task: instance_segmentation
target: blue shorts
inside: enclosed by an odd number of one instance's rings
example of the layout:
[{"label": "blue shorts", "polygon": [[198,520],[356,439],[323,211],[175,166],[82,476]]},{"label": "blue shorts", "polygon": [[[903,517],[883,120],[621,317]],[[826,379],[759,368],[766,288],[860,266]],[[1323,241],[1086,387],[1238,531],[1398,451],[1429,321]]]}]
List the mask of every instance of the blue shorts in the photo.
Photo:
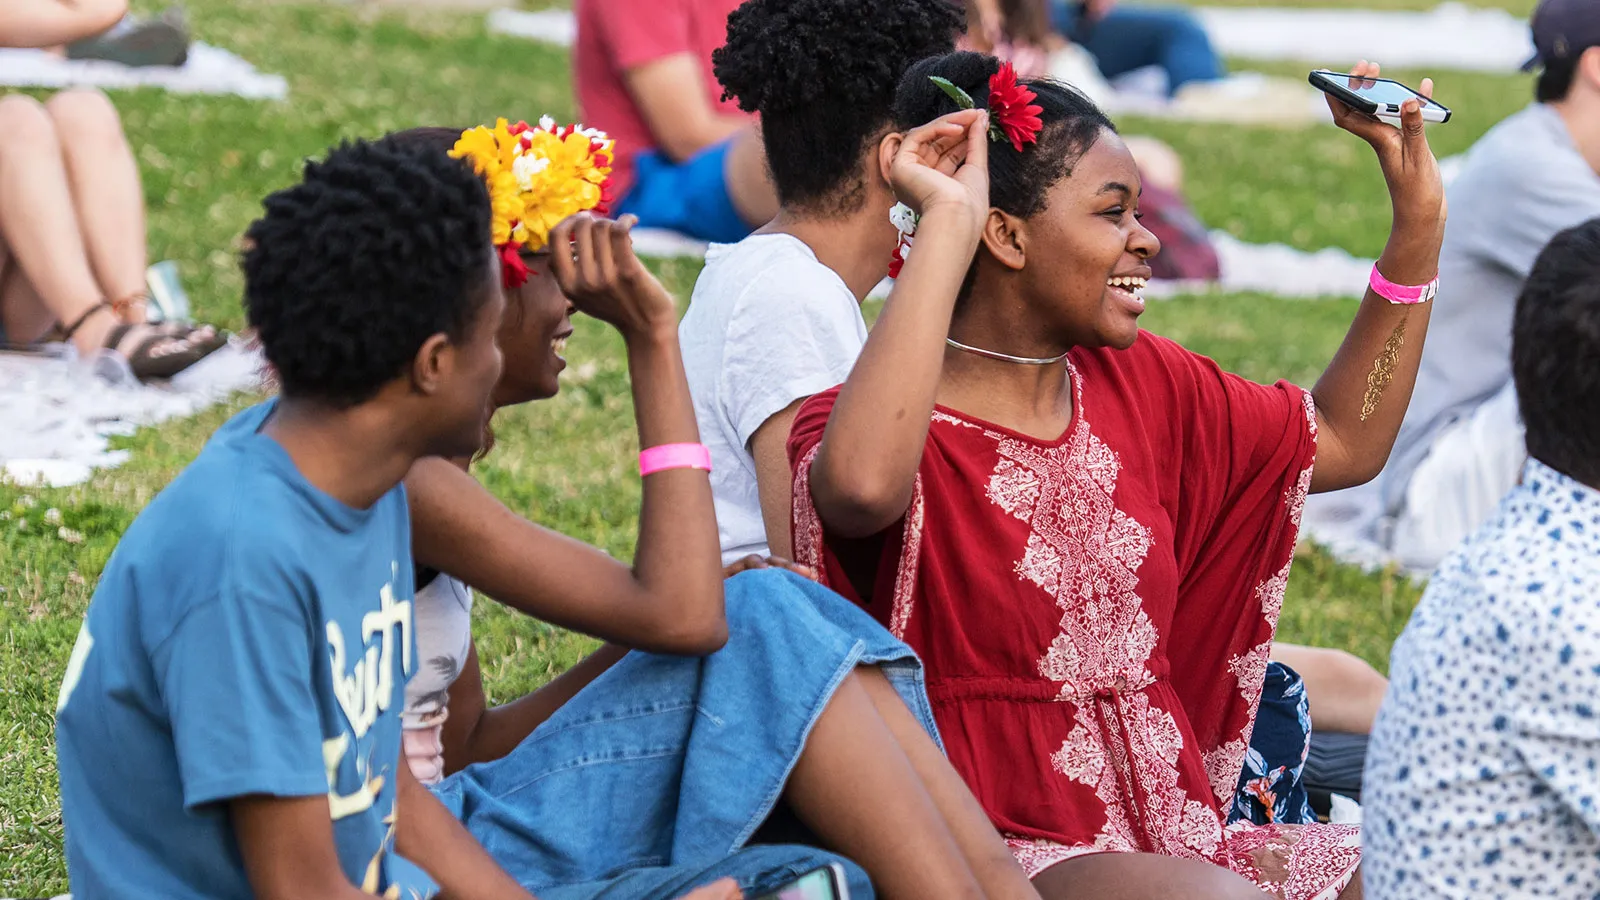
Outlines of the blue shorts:
[{"label": "blue shorts", "polygon": [[635,158],[635,183],[617,206],[616,215],[631,214],[637,216],[641,227],[669,229],[703,240],[718,243],[735,243],[754,230],[740,217],[729,195],[725,175],[726,157],[732,144],[730,140],[708,147],[681,164],[657,151],[640,152]]}]

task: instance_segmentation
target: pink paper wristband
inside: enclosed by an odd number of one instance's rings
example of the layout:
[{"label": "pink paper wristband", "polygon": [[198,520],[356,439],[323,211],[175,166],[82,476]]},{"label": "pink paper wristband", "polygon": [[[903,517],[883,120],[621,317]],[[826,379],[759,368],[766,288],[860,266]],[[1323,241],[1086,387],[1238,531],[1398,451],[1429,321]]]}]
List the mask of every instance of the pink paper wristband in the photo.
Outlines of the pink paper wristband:
[{"label": "pink paper wristband", "polygon": [[644,450],[639,454],[639,467],[642,478],[665,470],[689,468],[710,472],[712,468],[710,452],[702,443],[675,443],[655,446]]},{"label": "pink paper wristband", "polygon": [[1425,303],[1431,301],[1436,295],[1439,282],[1437,276],[1428,283],[1418,286],[1407,286],[1394,283],[1385,278],[1374,264],[1368,284],[1375,293],[1394,304],[1409,305]]}]

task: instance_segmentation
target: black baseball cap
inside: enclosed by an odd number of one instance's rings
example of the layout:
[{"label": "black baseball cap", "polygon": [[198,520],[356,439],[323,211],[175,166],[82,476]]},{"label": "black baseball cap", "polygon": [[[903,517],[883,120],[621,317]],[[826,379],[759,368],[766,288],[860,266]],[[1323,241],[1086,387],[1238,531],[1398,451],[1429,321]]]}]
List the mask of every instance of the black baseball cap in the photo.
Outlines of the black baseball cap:
[{"label": "black baseball cap", "polygon": [[1575,58],[1588,48],[1600,45],[1600,0],[1544,0],[1537,7],[1530,21],[1535,54],[1522,68],[1527,71],[1556,62]]}]

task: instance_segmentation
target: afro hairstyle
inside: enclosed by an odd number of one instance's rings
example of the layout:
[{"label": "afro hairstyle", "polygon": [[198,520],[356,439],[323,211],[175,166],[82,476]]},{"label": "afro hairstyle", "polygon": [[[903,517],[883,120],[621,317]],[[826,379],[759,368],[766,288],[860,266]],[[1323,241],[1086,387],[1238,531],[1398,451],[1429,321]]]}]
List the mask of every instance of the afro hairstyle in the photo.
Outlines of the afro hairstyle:
[{"label": "afro hairstyle", "polygon": [[781,203],[788,208],[827,214],[854,211],[864,200],[863,150],[891,125],[895,88],[904,70],[918,59],[951,51],[965,24],[964,6],[957,0],[748,0],[729,16],[726,45],[713,52],[714,75],[745,112],[759,113],[769,170]]},{"label": "afro hairstyle", "polygon": [[498,275],[490,229],[491,213],[486,187],[467,162],[452,159],[426,142],[385,140],[350,142],[332,149],[323,162],[307,161],[301,183],[271,194],[263,202],[265,213],[246,230],[242,267],[245,278],[244,307],[285,396],[315,398],[344,408],[364,402],[405,371],[428,338],[440,332],[459,342],[490,296]]},{"label": "afro hairstyle", "polygon": [[1600,487],[1600,383],[1600,217],[1556,234],[1536,260],[1516,304],[1512,326],[1511,368],[1526,433],[1527,450],[1532,457],[1589,486]]}]

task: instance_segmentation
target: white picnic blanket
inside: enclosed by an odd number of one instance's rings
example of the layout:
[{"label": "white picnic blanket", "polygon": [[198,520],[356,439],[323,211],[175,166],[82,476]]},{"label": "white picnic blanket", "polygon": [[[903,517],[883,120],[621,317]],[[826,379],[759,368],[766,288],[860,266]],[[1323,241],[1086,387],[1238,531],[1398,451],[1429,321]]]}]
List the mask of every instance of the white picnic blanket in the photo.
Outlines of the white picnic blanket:
[{"label": "white picnic blanket", "polygon": [[[1338,68],[1362,58],[1377,59],[1387,66],[1513,72],[1533,54],[1527,23],[1504,10],[1475,8],[1451,2],[1425,12],[1259,7],[1197,8],[1198,17],[1219,52],[1233,58],[1251,60],[1297,60]],[[487,24],[491,31],[570,47],[576,34],[573,15],[567,10],[525,11],[499,8],[489,14]]]},{"label": "white picnic blanket", "polygon": [[93,60],[72,60],[40,50],[22,49],[0,49],[0,85],[49,88],[88,87],[111,89],[151,86],[177,93],[202,94],[230,94],[252,99],[284,99],[289,91],[284,76],[260,72],[252,64],[229,51],[196,41],[190,46],[187,62],[181,67],[162,66],[132,67],[113,62]]},{"label": "white picnic blanket", "polygon": [[1360,59],[1380,60],[1386,67],[1399,67],[1501,72],[1516,71],[1534,53],[1527,22],[1502,9],[1473,8],[1452,1],[1425,12],[1363,10],[1358,8],[1270,8],[1256,7],[1200,8],[1196,11],[1215,48],[1224,56],[1255,60],[1295,60],[1338,68]]},{"label": "white picnic blanket", "polygon": [[[129,453],[109,450],[108,439],[167,419],[190,415],[230,396],[233,392],[259,386],[261,362],[257,354],[236,340],[162,386],[139,385],[108,357],[94,363],[77,360],[61,345],[50,345],[51,354],[0,353],[0,476],[15,482],[67,486],[87,481],[94,468],[120,466]],[[108,363],[115,380],[104,377]]]}]

